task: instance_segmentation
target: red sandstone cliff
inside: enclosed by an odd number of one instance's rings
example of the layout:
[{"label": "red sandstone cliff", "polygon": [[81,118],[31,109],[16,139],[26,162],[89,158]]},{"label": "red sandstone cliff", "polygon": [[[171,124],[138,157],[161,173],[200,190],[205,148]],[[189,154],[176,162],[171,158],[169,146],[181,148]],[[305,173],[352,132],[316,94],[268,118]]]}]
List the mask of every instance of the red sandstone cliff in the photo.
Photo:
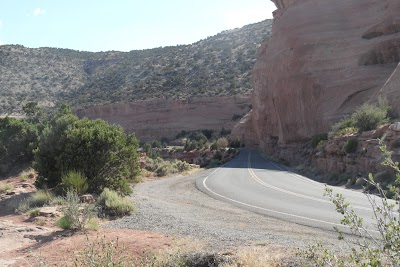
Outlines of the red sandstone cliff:
[{"label": "red sandstone cliff", "polygon": [[271,40],[263,44],[259,51],[258,59],[253,71],[252,81],[254,89],[252,114],[242,122],[242,131],[237,128],[235,132],[243,137],[251,144],[258,144],[266,150],[271,142],[289,143],[305,140],[317,133],[327,132],[332,124],[351,112],[359,105],[366,101],[374,101],[378,94],[386,95],[391,105],[395,108],[400,109],[400,69],[398,65],[400,58],[400,0],[273,0],[278,8],[275,12]]},{"label": "red sandstone cliff", "polygon": [[206,129],[210,129],[219,132],[223,126],[226,129],[231,129],[235,123],[231,118],[235,115],[241,115],[246,114],[249,110],[251,105],[250,96],[226,96],[220,97],[193,98],[186,100],[168,100],[170,99],[140,101],[122,104],[117,104],[101,105],[79,110],[77,112],[78,116],[83,117],[85,116],[92,119],[100,118],[109,122],[121,125],[127,132],[134,132],[140,141],[159,140],[164,137],[172,139],[182,130],[191,131]]}]

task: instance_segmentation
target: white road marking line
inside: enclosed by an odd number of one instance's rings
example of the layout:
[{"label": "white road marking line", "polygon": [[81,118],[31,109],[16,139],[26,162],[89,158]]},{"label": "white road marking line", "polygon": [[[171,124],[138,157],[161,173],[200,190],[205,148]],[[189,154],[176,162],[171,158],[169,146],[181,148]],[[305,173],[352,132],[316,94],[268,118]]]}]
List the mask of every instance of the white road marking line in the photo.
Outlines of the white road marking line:
[{"label": "white road marking line", "polygon": [[[248,158],[248,170],[253,179],[260,184],[271,189],[284,193],[294,196],[319,202],[327,204],[331,204],[333,205],[331,201],[329,201],[313,197],[297,193],[274,186],[263,181],[256,175],[251,167],[251,162],[250,157],[251,153],[249,151]],[[352,207],[360,210],[371,211],[372,211],[372,209],[364,207],[352,205]],[[286,174],[291,174],[286,171],[283,170]]]},{"label": "white road marking line", "polygon": [[[214,174],[219,170],[224,167],[227,163],[219,167],[211,173],[205,178],[204,179],[202,185],[203,183],[204,188],[210,192],[211,193],[222,198],[238,204],[252,208],[277,214],[296,218],[315,222],[320,223],[331,225],[344,228],[350,228],[349,226],[330,222],[321,220],[293,214],[274,210],[261,207],[245,203],[225,196],[215,192],[209,188],[206,184],[206,181]],[[369,232],[379,233],[379,231],[368,229],[366,230]],[[314,226],[310,226],[308,227],[312,227]]]},{"label": "white road marking line", "polygon": [[320,223],[324,223],[330,225],[344,227],[348,228],[347,227],[341,224],[334,223],[316,219],[311,218],[297,215],[278,211],[273,210],[253,205],[249,204],[236,200],[227,197],[215,192],[209,188],[206,184],[207,179],[211,176],[222,167],[222,166],[215,170],[203,180],[203,184],[204,188],[213,194],[222,198],[230,201],[236,203],[241,204],[241,205],[265,211],[272,213],[277,213],[275,214],[283,215],[300,219],[307,220]]}]

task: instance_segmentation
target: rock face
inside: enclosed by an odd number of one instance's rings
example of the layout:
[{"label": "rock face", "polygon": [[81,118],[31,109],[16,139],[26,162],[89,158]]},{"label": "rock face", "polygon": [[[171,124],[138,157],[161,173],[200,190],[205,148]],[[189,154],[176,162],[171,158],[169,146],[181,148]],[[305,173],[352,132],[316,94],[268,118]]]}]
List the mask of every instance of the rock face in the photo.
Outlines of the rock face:
[{"label": "rock face", "polygon": [[253,98],[253,110],[250,118],[243,125],[244,129],[251,130],[252,134],[246,133],[246,142],[258,145],[266,152],[271,143],[289,144],[306,140],[318,133],[327,132],[332,124],[353,111],[358,106],[367,101],[375,101],[379,95],[385,95],[395,109],[400,107],[400,70],[398,65],[400,58],[400,0],[339,0],[335,1],[323,0],[273,0],[278,8],[274,13],[274,19],[272,31],[272,39],[262,45],[253,72],[252,80],[254,89]]},{"label": "rock face", "polygon": [[242,116],[247,113],[251,108],[251,100],[250,96],[229,96],[223,97],[193,98],[188,100],[153,100],[133,102],[125,104],[114,104],[99,106],[83,109],[77,111],[78,116],[83,117],[85,116],[92,119],[100,118],[112,123],[120,124],[127,132],[134,132],[140,141],[159,140],[164,137],[169,138],[174,138],[181,130],[190,131],[205,129],[210,129],[219,132],[222,128],[231,129],[235,123],[232,119],[234,115],[238,116]]},{"label": "rock face", "polygon": [[[376,130],[365,132],[361,134],[355,134],[344,136],[339,136],[327,141],[324,145],[318,147],[311,152],[311,165],[319,171],[324,173],[335,174],[347,173],[353,175],[359,174],[366,175],[370,172],[374,174],[387,168],[381,164],[383,157],[381,150],[380,151],[381,142],[386,145],[389,150],[393,151],[392,157],[394,161],[399,161],[400,149],[400,123],[396,123],[380,127]],[[352,153],[346,152],[345,146],[351,140],[355,140],[357,144],[356,148]]]}]

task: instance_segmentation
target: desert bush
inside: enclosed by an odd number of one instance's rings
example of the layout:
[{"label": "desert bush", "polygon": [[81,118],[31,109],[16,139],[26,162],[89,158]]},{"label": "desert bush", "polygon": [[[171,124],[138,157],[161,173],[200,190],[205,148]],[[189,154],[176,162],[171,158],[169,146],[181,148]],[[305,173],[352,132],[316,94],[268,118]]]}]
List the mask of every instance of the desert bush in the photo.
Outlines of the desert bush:
[{"label": "desert bush", "polygon": [[336,136],[347,135],[354,134],[358,133],[358,129],[354,127],[348,127],[344,128],[335,133]]},{"label": "desert bush", "polygon": [[102,216],[108,216],[115,217],[113,216],[119,217],[131,214],[134,210],[133,204],[122,197],[115,191],[105,188],[102,193],[101,193],[97,202],[97,205],[100,207]]},{"label": "desert bush", "polygon": [[218,143],[214,142],[210,145],[210,149],[213,150],[217,150],[218,148],[217,144]]},{"label": "desert bush", "polygon": [[37,217],[40,213],[40,208],[35,208],[29,211],[29,216],[32,217]]},{"label": "desert bush", "polygon": [[178,139],[186,137],[187,133],[188,134],[185,130],[181,130],[181,132],[176,135],[175,138],[176,139]]},{"label": "desert bush", "polygon": [[183,172],[191,170],[192,167],[191,167],[189,163],[182,161],[178,160],[174,160],[172,163],[172,167],[178,171],[176,172]]},{"label": "desert bush", "polygon": [[32,169],[27,169],[29,170],[22,171],[19,175],[20,179],[24,181],[25,181],[31,178],[35,177],[35,171]]},{"label": "desert bush", "polygon": [[208,129],[205,129],[201,130],[202,134],[208,139],[211,139],[214,132],[213,130]]},{"label": "desert bush", "polygon": [[62,229],[66,229],[64,230],[71,229],[73,227],[73,223],[71,218],[64,216],[60,218],[55,222],[55,224],[56,226],[61,228]]},{"label": "desert bush", "polygon": [[41,207],[50,204],[50,203],[54,197],[54,196],[50,191],[46,190],[38,190],[29,197],[28,200],[30,207]]},{"label": "desert bush", "polygon": [[234,148],[239,148],[241,147],[241,143],[239,139],[234,139],[236,140],[230,140],[229,143],[229,147]]},{"label": "desert bush", "polygon": [[368,131],[376,129],[380,125],[388,122],[387,114],[388,110],[388,106],[380,106],[369,104],[363,104],[352,114],[351,118],[354,124],[354,127],[358,128],[359,132]]},{"label": "desert bush", "polygon": [[79,172],[75,171],[70,171],[66,173],[68,174],[63,175],[62,178],[62,182],[63,186],[66,191],[73,191],[77,192],[78,196],[79,195],[85,194],[88,189],[88,187],[87,178]]},{"label": "desert bush", "polygon": [[131,190],[126,181],[135,177],[139,173],[137,150],[138,142],[134,135],[127,135],[121,127],[112,125],[104,121],[100,120],[78,119],[72,112],[68,106],[63,106],[51,120],[48,127],[44,130],[35,153],[35,159],[34,166],[38,173],[38,177],[36,181],[36,186],[40,188],[48,187],[51,188],[61,184],[65,170],[74,170],[87,177],[90,192],[99,192],[106,187],[116,190],[124,194],[128,194]]},{"label": "desert bush", "polygon": [[349,139],[346,143],[344,147],[345,152],[349,154],[349,153],[353,153],[356,152],[358,146],[358,142],[357,139]]},{"label": "desert bush", "polygon": [[311,145],[314,149],[315,148],[319,145],[321,141],[324,141],[328,139],[328,134],[326,133],[321,133],[323,134],[318,134],[313,136],[311,140]]},{"label": "desert bush", "polygon": [[105,266],[122,267],[135,266],[132,259],[129,259],[123,255],[124,248],[119,245],[118,241],[109,241],[104,238],[100,240],[96,240],[92,242],[87,241],[87,245],[83,252],[76,256],[74,262],[74,266],[79,266],[100,267]]},{"label": "desert bush", "polygon": [[14,187],[12,185],[8,184],[6,184],[0,183],[0,193],[2,193],[6,191],[10,190]]},{"label": "desert bush", "polygon": [[25,199],[24,199],[20,202],[16,208],[17,213],[18,212],[25,212],[33,208],[46,206],[47,205],[51,204],[54,198],[54,196],[50,191],[46,190],[38,190],[30,195]]},{"label": "desert bush", "polygon": [[39,133],[38,126],[23,119],[16,119],[7,117],[0,119],[0,173],[4,174],[8,172],[17,165],[22,165],[29,164],[33,161],[34,155],[33,151],[37,145]]},{"label": "desert bush", "polygon": [[94,215],[93,211],[95,206],[88,204],[81,204],[78,194],[73,190],[69,190],[66,194],[62,208],[63,217],[58,220],[56,224],[60,227],[64,229],[76,229],[80,230],[84,228],[87,223]]},{"label": "desert bush", "polygon": [[146,163],[145,170],[150,172],[154,172],[156,175],[160,177],[172,174],[179,173],[187,171],[189,171],[191,168],[190,164],[187,163],[179,160],[167,161],[164,160],[160,158],[154,159],[147,158]]},{"label": "desert bush", "polygon": [[202,145],[208,141],[208,138],[202,133],[196,132],[198,133],[194,133],[193,136],[190,137],[195,140],[200,144]]},{"label": "desert bush", "polygon": [[217,139],[216,143],[217,149],[223,149],[228,147],[229,143],[227,139],[228,138],[222,137],[218,139]]},{"label": "desert bush", "polygon": [[151,145],[152,148],[161,148],[162,146],[161,142],[157,140],[155,141],[153,141]]},{"label": "desert bush", "polygon": [[161,177],[164,176],[165,176],[172,172],[170,169],[170,166],[166,165],[162,165],[158,167],[155,172],[157,176]]},{"label": "desert bush", "polygon": [[[398,163],[393,161],[391,157],[392,152],[388,151],[385,145],[380,148],[384,158],[383,165],[388,167],[394,170],[396,174],[396,181],[394,186],[389,186],[388,191],[383,190],[379,183],[376,182],[371,174],[369,176],[369,185],[375,189],[381,198],[378,198],[368,192],[365,192],[373,211],[373,217],[378,235],[371,234],[369,230],[364,227],[363,220],[352,208],[346,201],[342,194],[334,194],[332,188],[326,188],[325,193],[336,207],[336,211],[342,215],[341,224],[347,226],[352,235],[345,235],[337,228],[335,228],[339,235],[339,239],[346,243],[352,249],[340,254],[336,251],[331,251],[320,244],[310,246],[307,250],[299,254],[310,260],[317,266],[354,267],[386,267],[399,266],[400,262],[400,222],[398,219],[398,214],[400,195],[400,172]],[[392,195],[396,202],[390,202],[387,196],[389,191]]]},{"label": "desert bush", "polygon": [[345,118],[336,123],[332,126],[331,130],[328,134],[328,138],[332,138],[339,135],[342,130],[348,128],[354,128],[354,123],[351,117],[345,117]]},{"label": "desert bush", "polygon": [[357,108],[355,112],[351,116],[344,119],[333,125],[329,137],[331,138],[335,136],[357,132],[367,131],[375,129],[380,125],[388,122],[388,112],[390,107],[388,105],[384,100],[379,100],[378,104],[370,104],[366,103]]},{"label": "desert bush", "polygon": [[227,129],[226,130],[223,126],[220,132],[220,136],[229,136],[227,135],[231,134],[231,130]]}]

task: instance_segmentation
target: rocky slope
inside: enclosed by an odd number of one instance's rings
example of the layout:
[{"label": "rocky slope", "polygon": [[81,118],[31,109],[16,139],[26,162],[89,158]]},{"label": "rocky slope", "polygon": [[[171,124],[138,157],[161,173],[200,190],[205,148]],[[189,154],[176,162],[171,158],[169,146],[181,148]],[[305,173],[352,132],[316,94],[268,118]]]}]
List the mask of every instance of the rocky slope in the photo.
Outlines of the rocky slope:
[{"label": "rocky slope", "polygon": [[115,103],[125,103],[138,100],[159,99],[187,99],[193,97],[229,96],[249,93],[252,89],[250,82],[250,73],[256,59],[256,50],[264,40],[269,38],[272,20],[266,20],[262,22],[223,32],[190,45],[185,45],[127,52],[120,52],[114,51],[94,53],[77,51],[65,49],[45,48],[32,49],[16,45],[10,45],[0,46],[0,114],[18,112],[25,101],[38,101],[42,104],[51,105],[66,101],[77,107],[83,107]]},{"label": "rocky slope", "polygon": [[396,0],[341,0],[337,1],[305,0],[274,0],[278,8],[274,13],[274,17],[271,40],[261,46],[256,64],[253,70],[252,80],[254,91],[252,112],[235,132],[246,139],[248,143],[258,145],[265,151],[271,151],[271,147],[276,143],[285,144],[304,141],[318,133],[327,132],[332,124],[351,112],[363,102],[376,100],[379,94],[386,95],[391,105],[398,110],[400,106],[400,77],[398,64],[400,59],[400,2]]}]

